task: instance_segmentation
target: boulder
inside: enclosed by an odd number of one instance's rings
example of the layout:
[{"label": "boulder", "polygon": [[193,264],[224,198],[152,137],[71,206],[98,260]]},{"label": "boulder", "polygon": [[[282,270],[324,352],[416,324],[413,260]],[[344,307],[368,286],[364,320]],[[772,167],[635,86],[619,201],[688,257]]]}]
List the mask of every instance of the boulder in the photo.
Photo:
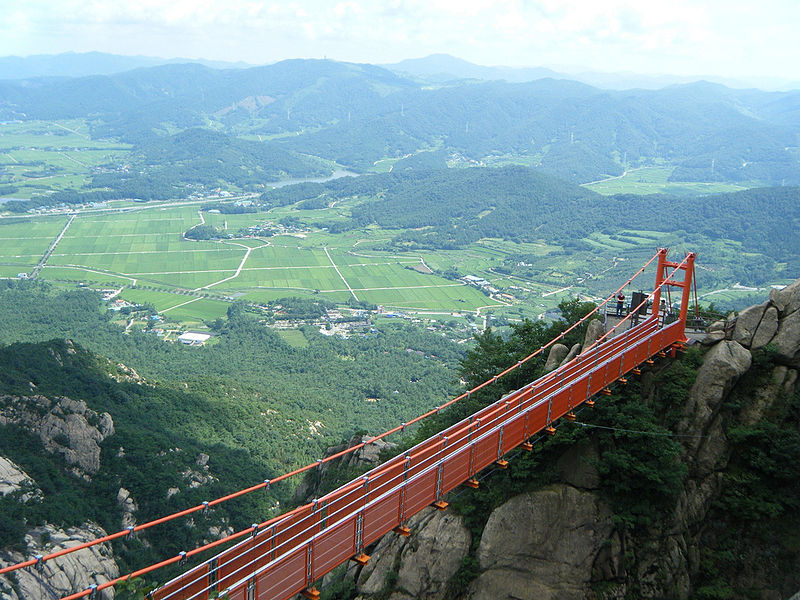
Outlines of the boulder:
[{"label": "boulder", "polygon": [[559,366],[563,366],[577,356],[581,349],[581,344],[576,342],[570,349],[568,353],[564,359],[560,362]]},{"label": "boulder", "polygon": [[589,322],[582,347],[584,349],[588,348],[601,337],[605,334],[605,328],[601,320],[594,319]]},{"label": "boulder", "polygon": [[778,329],[779,324],[777,307],[769,306],[765,311],[760,323],[753,336],[750,346],[751,350],[755,350],[763,347],[771,342]]},{"label": "boulder", "polygon": [[745,309],[740,312],[737,318],[733,333],[732,340],[737,342],[746,347],[750,347],[750,344],[757,329],[767,308],[768,304],[766,302],[761,304],[752,306]]},{"label": "boulder", "polygon": [[726,336],[725,331],[721,330],[717,330],[713,331],[709,331],[701,340],[702,345],[713,345],[720,341],[724,340]]},{"label": "boulder", "polygon": [[545,371],[552,371],[559,365],[569,352],[569,348],[562,344],[556,342],[550,349],[545,366]]},{"label": "boulder", "polygon": [[800,311],[795,311],[780,320],[777,332],[772,341],[776,347],[779,355],[787,360],[792,361],[800,351]]},{"label": "boulder", "polygon": [[783,316],[796,312],[800,307],[800,278],[780,290],[772,289],[769,296],[770,301],[778,310]]},{"label": "boulder", "polygon": [[558,484],[545,489],[516,496],[491,513],[483,532],[477,555],[483,573],[472,584],[469,596],[472,600],[493,600],[507,598],[546,600],[582,600],[589,596],[593,562],[613,530],[610,513],[593,493],[580,491],[569,485]]}]

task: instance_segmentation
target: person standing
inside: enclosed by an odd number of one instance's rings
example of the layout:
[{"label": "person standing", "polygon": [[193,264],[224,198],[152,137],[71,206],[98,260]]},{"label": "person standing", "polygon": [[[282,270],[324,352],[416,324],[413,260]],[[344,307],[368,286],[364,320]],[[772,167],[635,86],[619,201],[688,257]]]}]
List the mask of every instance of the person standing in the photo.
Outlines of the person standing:
[{"label": "person standing", "polygon": [[621,289],[616,298],[617,299],[617,303],[616,316],[623,316],[624,310],[625,295]]}]

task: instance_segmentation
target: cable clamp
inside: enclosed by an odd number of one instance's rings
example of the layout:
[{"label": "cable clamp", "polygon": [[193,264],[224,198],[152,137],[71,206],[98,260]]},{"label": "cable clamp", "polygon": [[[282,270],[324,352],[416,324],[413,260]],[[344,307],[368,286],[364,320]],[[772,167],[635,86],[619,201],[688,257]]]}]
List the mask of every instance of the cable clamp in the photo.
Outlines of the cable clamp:
[{"label": "cable clamp", "polygon": [[269,479],[265,479],[264,482],[265,487],[265,491],[269,491],[271,481]]},{"label": "cable clamp", "polygon": [[182,551],[178,554],[181,558],[179,562],[180,565],[185,565],[188,560],[188,556],[186,551]]},{"label": "cable clamp", "polygon": [[128,533],[127,534],[129,538],[133,538],[135,534],[135,527],[132,525],[126,528]]},{"label": "cable clamp", "polygon": [[38,571],[42,572],[44,569],[44,560],[42,555],[40,554],[39,554],[34,556],[34,557],[36,561],[36,565],[35,566],[37,570]]},{"label": "cable clamp", "polygon": [[323,465],[323,459],[319,459],[315,462],[317,462],[317,466],[318,470],[321,470]]},{"label": "cable clamp", "polygon": [[404,422],[402,423],[401,424],[401,432],[405,432],[406,426],[408,425]]},{"label": "cable clamp", "polygon": [[89,596],[90,600],[95,600],[97,597],[97,588],[98,588],[97,584],[91,584],[88,589],[89,589]]}]

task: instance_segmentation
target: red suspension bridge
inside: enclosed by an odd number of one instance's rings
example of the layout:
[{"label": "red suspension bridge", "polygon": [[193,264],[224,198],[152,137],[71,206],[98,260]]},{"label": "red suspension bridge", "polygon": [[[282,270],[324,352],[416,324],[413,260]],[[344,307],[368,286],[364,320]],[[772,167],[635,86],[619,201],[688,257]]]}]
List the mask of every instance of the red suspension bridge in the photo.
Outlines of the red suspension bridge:
[{"label": "red suspension bridge", "polygon": [[[67,596],[64,600],[92,597],[126,579],[141,576],[235,541],[239,542],[150,593],[153,600],[190,600],[224,596],[232,600],[284,600],[300,593],[312,599],[320,596],[313,584],[337,566],[351,559],[364,564],[369,559],[364,549],[390,531],[408,536],[407,520],[427,506],[446,508],[445,495],[461,484],[477,488],[476,474],[493,464],[506,468],[504,456],[516,448],[531,449],[530,438],[541,432],[554,433],[558,419],[575,420],[574,410],[582,404],[592,406],[596,395],[611,394],[608,386],[637,371],[656,356],[674,355],[686,342],[685,327],[693,281],[695,254],[689,253],[679,262],[667,261],[667,249],[660,249],[641,269],[586,317],[559,336],[509,368],[440,407],[344,451],[297,470],[201,505],[76,546],[1,569],[0,574],[33,566],[97,544],[124,537],[177,518],[199,512],[242,495],[269,488],[274,483],[312,469],[405,428],[475,393],[538,355],[595,314],[656,260],[656,287],[620,323],[570,361],[356,479],[317,500],[235,534],[103,584]],[[680,289],[680,308],[670,323],[666,312],[660,311],[662,290]],[[641,315],[640,321],[633,325],[633,316]]]}]

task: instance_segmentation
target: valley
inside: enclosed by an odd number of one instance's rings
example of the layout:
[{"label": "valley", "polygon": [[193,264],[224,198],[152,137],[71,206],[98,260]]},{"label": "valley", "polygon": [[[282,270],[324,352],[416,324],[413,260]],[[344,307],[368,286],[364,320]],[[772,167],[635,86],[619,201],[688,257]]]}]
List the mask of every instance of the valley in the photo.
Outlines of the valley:
[{"label": "valley", "polygon": [[[521,82],[423,79],[375,65],[292,59],[261,67],[212,69],[198,64],[170,64],[108,75],[0,80],[0,412],[0,454],[5,470],[27,485],[0,499],[0,559],[46,547],[88,521],[110,532],[217,498],[320,460],[342,444],[403,424],[430,410],[434,418],[403,431],[376,461],[422,440],[550,370],[543,355],[505,381],[440,414],[437,408],[556,338],[578,353],[588,326],[561,334],[627,280],[658,248],[697,253],[695,293],[718,346],[693,348],[682,358],[656,357],[624,391],[606,392],[582,429],[572,424],[473,492],[453,492],[453,505],[474,541],[448,576],[448,597],[462,598],[478,576],[477,542],[491,512],[514,495],[574,483],[561,466],[584,461],[604,477],[584,492],[609,505],[594,591],[638,585],[635,568],[651,559],[638,544],[689,488],[708,473],[682,465],[706,455],[680,438],[704,355],[739,344],[731,320],[759,312],[776,330],[796,322],[795,287],[777,293],[800,275],[800,128],[797,93],[734,89],[702,82],[656,89],[607,90],[557,78]],[[288,481],[163,530],[113,542],[108,550],[123,573],[201,545],[302,503],[312,483],[331,487],[354,478],[368,466],[355,460],[312,482]],[[731,400],[718,400],[731,447],[741,449],[762,428],[783,427],[784,460],[796,455],[796,354],[752,347],[753,370]],[[772,518],[795,505],[796,467],[778,458],[759,474],[760,462],[736,456],[729,471],[721,459],[702,509],[724,523],[716,498]],[[682,569],[708,588],[731,571],[727,538],[702,560],[681,554]],[[740,400],[772,373],[783,378],[769,389],[776,414],[760,407],[758,425]],[[747,505],[739,488],[769,489],[770,476],[786,487],[775,504]],[[653,280],[653,266],[623,290],[629,298]],[[389,572],[376,598],[392,594]],[[80,432],[60,425],[82,419]],[[88,438],[90,453],[74,451]],[[693,599],[724,597],[700,591]],[[666,288],[665,305],[678,302]]]}]

